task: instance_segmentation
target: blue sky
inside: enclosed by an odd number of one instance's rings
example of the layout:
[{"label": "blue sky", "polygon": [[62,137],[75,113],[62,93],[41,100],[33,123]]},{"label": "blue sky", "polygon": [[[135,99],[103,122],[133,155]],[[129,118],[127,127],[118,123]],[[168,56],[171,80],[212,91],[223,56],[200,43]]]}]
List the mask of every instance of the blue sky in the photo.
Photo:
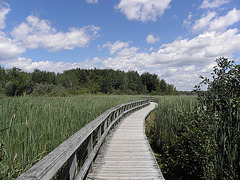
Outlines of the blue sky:
[{"label": "blue sky", "polygon": [[176,85],[177,90],[192,90],[194,86],[200,82],[199,75],[210,77],[216,58],[224,56],[239,63],[240,51],[240,0],[234,0],[33,0],[0,0],[0,65],[6,68],[18,67],[25,71],[31,72],[35,69],[58,72],[74,68],[107,68],[118,69],[126,71],[131,70],[137,71],[141,74],[147,71],[158,75],[160,79],[165,79],[168,83]]}]

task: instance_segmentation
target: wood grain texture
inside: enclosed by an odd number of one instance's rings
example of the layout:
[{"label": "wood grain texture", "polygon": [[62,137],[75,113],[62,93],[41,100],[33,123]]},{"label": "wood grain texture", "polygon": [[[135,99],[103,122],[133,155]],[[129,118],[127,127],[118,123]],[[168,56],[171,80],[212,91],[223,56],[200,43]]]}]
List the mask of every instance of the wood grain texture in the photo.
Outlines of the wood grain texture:
[{"label": "wood grain texture", "polygon": [[110,133],[108,137],[106,142],[101,148],[95,161],[93,165],[93,172],[89,173],[87,177],[88,180],[98,180],[100,179],[105,180],[109,179],[113,180],[118,179],[145,179],[160,180],[164,178],[160,170],[152,151],[145,134],[145,119],[148,114],[155,108],[155,103],[150,103],[150,105],[142,109],[135,112],[126,118],[119,124],[117,128]]}]

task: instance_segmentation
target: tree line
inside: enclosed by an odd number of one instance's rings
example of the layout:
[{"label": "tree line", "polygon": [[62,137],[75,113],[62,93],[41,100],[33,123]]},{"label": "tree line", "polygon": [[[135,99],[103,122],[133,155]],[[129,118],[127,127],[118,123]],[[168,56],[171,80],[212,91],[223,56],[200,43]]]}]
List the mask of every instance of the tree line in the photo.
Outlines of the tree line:
[{"label": "tree line", "polygon": [[146,72],[141,75],[139,75],[137,71],[131,71],[125,72],[120,70],[106,69],[82,69],[78,68],[64,71],[63,73],[58,73],[43,71],[36,69],[31,73],[22,71],[21,69],[15,67],[11,69],[6,69],[0,66],[0,94],[10,96],[30,95],[37,96],[43,95],[58,96],[64,96],[82,94],[100,94],[98,93],[107,94],[140,94],[163,95],[167,95],[171,94],[175,95],[179,93],[178,92],[173,84],[169,84],[163,79],[160,80],[157,75]]}]

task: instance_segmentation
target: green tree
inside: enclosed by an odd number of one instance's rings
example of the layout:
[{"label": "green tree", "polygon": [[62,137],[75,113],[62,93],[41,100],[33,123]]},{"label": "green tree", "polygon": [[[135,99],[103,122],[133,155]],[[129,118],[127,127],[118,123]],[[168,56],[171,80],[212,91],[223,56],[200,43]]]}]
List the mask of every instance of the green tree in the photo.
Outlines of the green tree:
[{"label": "green tree", "polygon": [[8,77],[7,76],[5,69],[0,66],[0,94],[5,94],[5,85]]},{"label": "green tree", "polygon": [[161,80],[159,86],[160,84],[160,90],[162,94],[166,94],[167,92],[167,84],[165,80],[163,79]]},{"label": "green tree", "polygon": [[53,72],[40,71],[39,69],[35,69],[31,74],[31,80],[35,83],[43,83],[52,84],[56,85],[57,83],[56,74]]},{"label": "green tree", "polygon": [[9,77],[9,79],[5,86],[7,96],[16,96],[21,95],[29,89],[29,83],[30,77],[29,79],[29,74],[25,72],[22,72],[21,69],[15,67],[6,71]]},{"label": "green tree", "polygon": [[128,83],[128,89],[129,89],[134,92],[140,93],[142,90],[142,82],[141,78],[138,73],[137,71],[129,71],[125,74],[127,75]]},{"label": "green tree", "polygon": [[153,91],[161,90],[159,88],[159,80],[157,75],[155,74],[153,74],[153,75],[148,72],[145,72],[145,73],[141,75],[142,81],[144,85],[146,85],[148,92],[151,93]]},{"label": "green tree", "polygon": [[57,76],[57,80],[59,84],[61,84],[66,88],[72,88],[70,89],[78,87],[80,83],[78,77],[77,71],[74,69],[70,70],[68,70],[63,72],[62,74],[58,74]]}]

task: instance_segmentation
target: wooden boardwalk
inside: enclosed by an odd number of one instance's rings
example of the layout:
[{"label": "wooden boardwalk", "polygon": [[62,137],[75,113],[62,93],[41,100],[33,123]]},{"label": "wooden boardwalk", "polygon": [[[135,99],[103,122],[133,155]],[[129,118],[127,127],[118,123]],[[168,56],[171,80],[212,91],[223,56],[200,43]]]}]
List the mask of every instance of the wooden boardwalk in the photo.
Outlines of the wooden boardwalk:
[{"label": "wooden boardwalk", "polygon": [[120,179],[133,179],[137,180],[144,179],[149,179],[153,180],[158,179],[164,179],[153,154],[145,134],[145,118],[155,107],[155,103],[151,103],[148,106],[135,112],[129,116],[122,120],[116,129],[111,132],[108,138],[100,150],[98,155],[93,165],[92,172],[88,174],[87,179],[90,180],[105,180],[109,179],[113,180]]}]

